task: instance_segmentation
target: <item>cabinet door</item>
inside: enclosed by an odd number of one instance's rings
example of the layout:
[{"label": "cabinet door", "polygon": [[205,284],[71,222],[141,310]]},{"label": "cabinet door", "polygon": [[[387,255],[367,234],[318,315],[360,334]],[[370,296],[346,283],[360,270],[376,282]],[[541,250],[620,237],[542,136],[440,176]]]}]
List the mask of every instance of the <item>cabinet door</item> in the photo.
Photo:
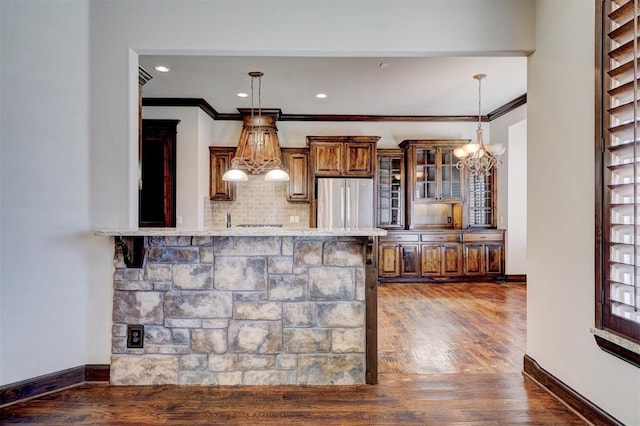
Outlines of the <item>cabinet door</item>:
[{"label": "cabinet door", "polygon": [[461,244],[457,243],[446,243],[441,246],[442,254],[442,276],[458,276],[462,274],[462,255]]},{"label": "cabinet door", "polygon": [[373,172],[375,155],[375,145],[368,143],[352,143],[346,142],[344,145],[344,163],[343,174],[350,176],[373,176]]},{"label": "cabinet door", "polygon": [[313,171],[316,176],[338,176],[342,174],[343,156],[343,144],[338,142],[334,143],[328,142],[316,144],[311,145],[313,162]]},{"label": "cabinet door", "polygon": [[400,248],[398,244],[390,243],[379,243],[379,277],[398,277],[400,274]]},{"label": "cabinet door", "polygon": [[484,259],[484,244],[464,244],[464,275],[484,275],[484,269],[483,265]]},{"label": "cabinet door", "polygon": [[503,268],[503,244],[488,244],[484,246],[484,257],[485,273],[488,275],[501,275],[504,273]]},{"label": "cabinet door", "polygon": [[210,153],[210,199],[218,201],[230,201],[235,200],[235,184],[232,182],[226,182],[222,180],[223,174],[230,168],[235,152],[235,148],[227,147],[209,147]]},{"label": "cabinet door", "polygon": [[401,256],[402,260],[401,265],[401,276],[405,277],[408,276],[415,276],[419,275],[419,266],[418,249],[418,245],[401,245],[400,248]]},{"label": "cabinet door", "polygon": [[415,191],[412,196],[415,201],[434,201],[438,200],[440,192],[438,186],[438,149],[434,147],[432,148],[415,148],[415,161],[413,174]]},{"label": "cabinet door", "polygon": [[287,189],[287,200],[293,202],[309,202],[310,197],[309,184],[308,155],[306,151],[295,149],[282,149],[282,153],[284,161],[284,166],[288,171],[290,178]]},{"label": "cabinet door", "polygon": [[453,153],[453,148],[447,147],[440,148],[438,153],[439,163],[439,199],[442,201],[459,201],[462,199],[461,190],[461,171],[456,168],[457,160]]},{"label": "cabinet door", "polygon": [[422,244],[420,249],[421,255],[421,276],[442,276],[442,270],[443,260],[441,256],[442,252],[440,244]]},{"label": "cabinet door", "polygon": [[404,193],[405,189],[404,180],[404,153],[393,150],[378,150],[377,157],[377,165],[375,186],[376,190],[377,218],[377,226],[389,229],[404,227]]}]

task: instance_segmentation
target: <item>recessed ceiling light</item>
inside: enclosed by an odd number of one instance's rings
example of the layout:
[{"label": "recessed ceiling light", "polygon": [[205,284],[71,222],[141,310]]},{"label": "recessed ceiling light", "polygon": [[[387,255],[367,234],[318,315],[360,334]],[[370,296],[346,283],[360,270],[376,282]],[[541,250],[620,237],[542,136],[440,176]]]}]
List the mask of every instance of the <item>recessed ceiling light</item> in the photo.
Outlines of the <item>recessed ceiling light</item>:
[{"label": "recessed ceiling light", "polygon": [[160,72],[161,72],[165,73],[170,71],[170,68],[169,68],[165,66],[159,65],[161,66],[156,66],[155,69],[156,70]]},{"label": "recessed ceiling light", "polygon": [[249,97],[248,96],[248,94],[243,92],[239,92],[241,93],[237,93],[237,96],[243,98]]},{"label": "recessed ceiling light", "polygon": [[320,99],[328,98],[326,97],[328,96],[324,93],[319,93],[315,95],[317,96],[316,97]]}]

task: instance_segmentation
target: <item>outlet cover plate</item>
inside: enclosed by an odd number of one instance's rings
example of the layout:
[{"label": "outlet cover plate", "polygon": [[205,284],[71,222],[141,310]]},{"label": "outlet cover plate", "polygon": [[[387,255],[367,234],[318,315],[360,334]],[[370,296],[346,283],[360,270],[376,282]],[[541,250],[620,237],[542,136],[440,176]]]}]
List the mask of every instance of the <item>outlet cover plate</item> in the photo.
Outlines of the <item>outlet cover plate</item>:
[{"label": "outlet cover plate", "polygon": [[144,325],[127,325],[127,348],[143,348],[144,340]]}]

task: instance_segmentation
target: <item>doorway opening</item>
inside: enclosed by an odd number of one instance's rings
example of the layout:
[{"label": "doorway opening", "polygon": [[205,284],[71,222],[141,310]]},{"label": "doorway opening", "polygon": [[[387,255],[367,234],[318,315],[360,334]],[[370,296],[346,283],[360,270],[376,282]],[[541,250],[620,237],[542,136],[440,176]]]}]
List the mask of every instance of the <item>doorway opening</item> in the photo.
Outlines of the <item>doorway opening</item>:
[{"label": "doorway opening", "polygon": [[176,227],[176,137],[178,120],[150,120],[144,119],[142,123],[141,142],[141,183],[139,191],[139,227]]}]

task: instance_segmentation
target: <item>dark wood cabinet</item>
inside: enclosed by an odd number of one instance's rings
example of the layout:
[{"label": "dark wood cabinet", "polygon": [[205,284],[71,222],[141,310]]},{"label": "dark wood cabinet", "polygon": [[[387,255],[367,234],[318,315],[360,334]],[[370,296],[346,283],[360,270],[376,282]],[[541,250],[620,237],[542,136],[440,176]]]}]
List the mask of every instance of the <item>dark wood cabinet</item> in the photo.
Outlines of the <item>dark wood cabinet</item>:
[{"label": "dark wood cabinet", "polygon": [[457,159],[453,154],[453,150],[469,140],[424,140],[405,140],[400,145],[406,152],[406,228],[411,229],[445,228],[458,229],[466,227],[463,205],[465,201],[465,173],[456,167]]},{"label": "dark wood cabinet", "polygon": [[421,262],[421,275],[425,277],[436,277],[461,276],[463,269],[463,261],[461,239],[461,234],[457,232],[446,233],[430,234],[421,234]]},{"label": "dark wood cabinet", "polygon": [[287,201],[294,202],[310,202],[310,185],[309,162],[309,156],[308,149],[302,148],[282,148],[281,150],[284,164],[284,168],[288,171],[290,178],[287,187]]},{"label": "dark wood cabinet", "polygon": [[380,238],[379,243],[379,276],[384,278],[411,277],[417,277],[419,274],[419,236],[415,234],[392,233]]},{"label": "dark wood cabinet", "polygon": [[400,248],[399,244],[392,242],[379,242],[379,276],[382,277],[396,277],[400,276]]},{"label": "dark wood cabinet", "polygon": [[504,230],[418,231],[391,231],[385,236],[379,239],[379,278],[381,282],[441,282],[472,281],[504,279]]},{"label": "dark wood cabinet", "polygon": [[404,165],[405,159],[404,151],[395,149],[379,149],[377,153],[377,166],[375,174],[375,182],[376,196],[377,226],[386,229],[404,229],[405,204],[405,169]]},{"label": "dark wood cabinet", "polygon": [[504,252],[503,231],[497,231],[492,233],[468,233],[463,236],[464,244],[464,274],[468,276],[478,275],[477,276],[504,275]]},{"label": "dark wood cabinet", "polygon": [[463,173],[456,166],[458,160],[453,154],[453,150],[468,142],[468,140],[405,140],[399,146],[407,150],[408,191],[413,202],[461,202],[463,194]]},{"label": "dark wood cabinet", "polygon": [[209,146],[210,156],[210,184],[209,191],[211,200],[222,201],[231,201],[235,200],[235,183],[223,181],[222,176],[231,166],[231,162],[235,154],[235,147],[219,147]]},{"label": "dark wood cabinet", "polygon": [[307,136],[307,143],[310,149],[310,158],[311,168],[314,176],[330,177],[343,176],[352,176],[373,177],[376,160],[376,144],[379,139],[379,136]]}]

